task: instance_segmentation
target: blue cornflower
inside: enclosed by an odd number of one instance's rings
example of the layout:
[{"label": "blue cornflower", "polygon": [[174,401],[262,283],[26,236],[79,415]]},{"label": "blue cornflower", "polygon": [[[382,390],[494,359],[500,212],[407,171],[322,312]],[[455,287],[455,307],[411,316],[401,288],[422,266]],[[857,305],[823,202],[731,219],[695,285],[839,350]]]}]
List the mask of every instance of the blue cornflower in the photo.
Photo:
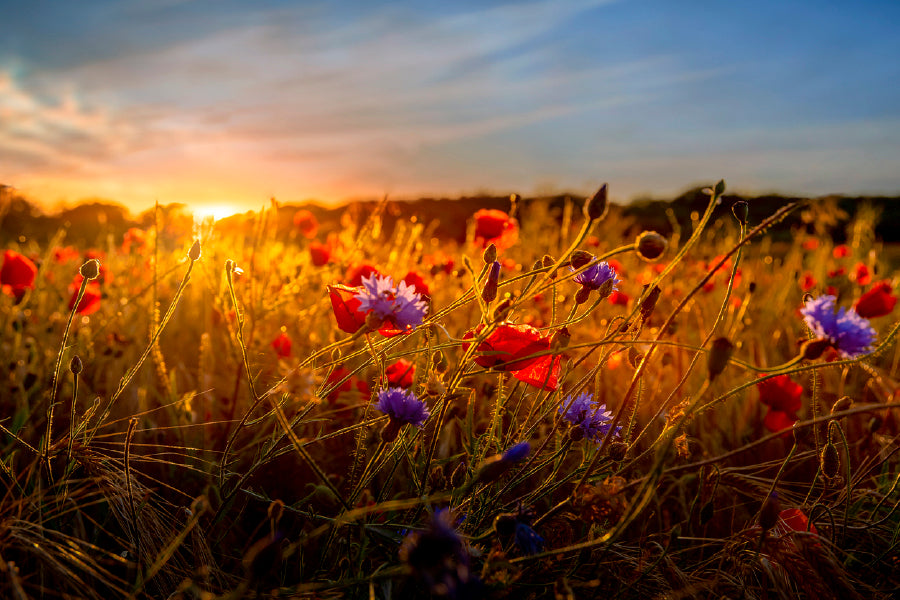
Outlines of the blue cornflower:
[{"label": "blue cornflower", "polygon": [[602,288],[601,295],[608,295],[617,288],[616,286],[620,281],[614,268],[609,265],[606,261],[597,261],[595,258],[591,265],[586,269],[575,276],[574,281],[589,290],[597,290]]},{"label": "blue cornflower", "polygon": [[469,571],[469,557],[465,544],[453,525],[453,519],[448,509],[442,509],[433,514],[430,525],[422,531],[413,532],[406,537],[401,545],[400,558],[411,567],[414,573],[425,582],[432,592],[449,597],[466,597],[465,590],[474,580]]},{"label": "blue cornflower", "polygon": [[502,453],[502,460],[509,462],[518,462],[526,457],[530,453],[531,447],[529,442],[525,441],[514,445]]},{"label": "blue cornflower", "polygon": [[378,399],[373,408],[389,415],[391,422],[397,425],[410,424],[421,428],[431,413],[425,403],[417,398],[413,391],[406,391],[398,387],[386,389],[378,391]]},{"label": "blue cornflower", "polygon": [[545,540],[528,524],[519,519],[515,526],[515,532],[514,536],[515,542],[524,555],[529,555],[537,554],[542,551]]},{"label": "blue cornflower", "polygon": [[391,321],[398,329],[411,329],[421,324],[427,311],[427,304],[415,290],[415,286],[409,285],[403,281],[395,288],[391,277],[372,273],[369,277],[362,280],[363,290],[354,297],[361,302],[359,309],[363,313],[370,312],[383,321]]},{"label": "blue cornflower", "polygon": [[[584,393],[573,399],[569,395],[560,407],[559,412],[572,426],[580,428],[585,436],[599,442],[606,436],[611,427],[612,413],[606,410],[606,404],[597,405],[593,400],[593,395],[589,393]],[[619,435],[622,426],[617,426],[614,435]]]},{"label": "blue cornflower", "polygon": [[846,358],[854,358],[870,352],[876,337],[876,332],[870,325],[868,320],[858,315],[853,309],[847,310],[842,307],[835,312],[836,297],[829,295],[824,295],[807,301],[801,311],[807,325],[819,339],[825,339]]}]

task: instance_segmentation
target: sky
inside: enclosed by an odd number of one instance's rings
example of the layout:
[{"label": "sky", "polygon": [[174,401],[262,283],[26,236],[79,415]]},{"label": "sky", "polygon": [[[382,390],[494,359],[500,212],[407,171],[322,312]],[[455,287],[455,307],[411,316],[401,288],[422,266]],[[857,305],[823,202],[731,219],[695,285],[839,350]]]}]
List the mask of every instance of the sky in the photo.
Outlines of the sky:
[{"label": "sky", "polygon": [[95,198],[115,199],[136,212],[159,203],[182,202],[212,211],[257,209],[273,196],[284,202],[315,200],[324,203],[379,197],[455,196],[485,192],[531,195],[567,191],[587,194],[608,181],[613,200],[673,196],[689,187],[725,178],[730,190],[752,193],[775,191],[802,195],[900,193],[900,1],[565,0],[420,2],[240,0],[0,0],[0,181],[49,206]]}]

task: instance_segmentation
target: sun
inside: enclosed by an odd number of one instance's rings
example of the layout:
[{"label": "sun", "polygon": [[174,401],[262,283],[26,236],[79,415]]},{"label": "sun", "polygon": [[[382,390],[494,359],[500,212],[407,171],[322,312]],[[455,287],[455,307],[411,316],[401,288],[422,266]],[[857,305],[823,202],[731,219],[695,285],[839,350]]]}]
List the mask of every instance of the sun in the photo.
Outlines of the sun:
[{"label": "sun", "polygon": [[234,205],[228,204],[216,204],[214,205],[198,205],[193,207],[192,211],[195,217],[200,220],[211,217],[215,220],[219,220],[242,212],[244,211]]}]

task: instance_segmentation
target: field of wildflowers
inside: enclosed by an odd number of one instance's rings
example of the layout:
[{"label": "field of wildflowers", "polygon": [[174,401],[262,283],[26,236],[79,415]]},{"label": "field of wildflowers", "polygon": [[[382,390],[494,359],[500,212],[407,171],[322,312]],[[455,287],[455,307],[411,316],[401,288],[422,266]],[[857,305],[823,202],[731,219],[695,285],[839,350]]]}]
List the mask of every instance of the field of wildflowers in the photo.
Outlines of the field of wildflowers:
[{"label": "field of wildflowers", "polygon": [[[580,206],[570,202],[560,214],[513,197],[508,211],[482,209],[471,216],[465,244],[436,238],[431,214],[385,229],[379,209],[326,231],[308,210],[295,212],[292,231],[275,231],[272,208],[255,214],[244,229],[206,221],[187,226],[166,222],[114,236],[95,249],[66,246],[64,230],[44,248],[23,237],[4,248],[0,310],[5,377],[0,387],[3,486],[0,504],[0,596],[7,598],[699,598],[888,598],[900,591],[900,466],[896,274],[884,259],[872,211],[860,210],[839,246],[828,234],[823,206],[794,204],[762,216],[745,203],[722,204],[722,182],[708,190],[708,209],[668,237],[607,214],[606,186]],[[771,238],[770,229],[796,210],[810,217],[788,244]]]}]

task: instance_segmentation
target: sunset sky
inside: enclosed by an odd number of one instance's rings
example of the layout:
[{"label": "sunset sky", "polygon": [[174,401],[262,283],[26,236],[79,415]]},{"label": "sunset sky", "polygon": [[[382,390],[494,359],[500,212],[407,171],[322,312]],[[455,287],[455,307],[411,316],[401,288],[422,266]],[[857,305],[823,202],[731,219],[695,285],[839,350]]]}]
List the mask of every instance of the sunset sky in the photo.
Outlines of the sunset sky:
[{"label": "sunset sky", "polygon": [[802,193],[900,193],[900,2],[802,1],[541,0],[526,2],[376,2],[176,0],[1,1],[3,30],[0,40],[0,181],[48,204],[101,196],[140,211],[155,201],[258,209],[272,195],[287,203],[315,198],[325,203],[382,196],[456,195],[480,191],[534,193],[564,190],[586,193],[607,180],[614,200],[626,201],[640,195],[671,196],[694,184],[725,178],[733,191]]}]

